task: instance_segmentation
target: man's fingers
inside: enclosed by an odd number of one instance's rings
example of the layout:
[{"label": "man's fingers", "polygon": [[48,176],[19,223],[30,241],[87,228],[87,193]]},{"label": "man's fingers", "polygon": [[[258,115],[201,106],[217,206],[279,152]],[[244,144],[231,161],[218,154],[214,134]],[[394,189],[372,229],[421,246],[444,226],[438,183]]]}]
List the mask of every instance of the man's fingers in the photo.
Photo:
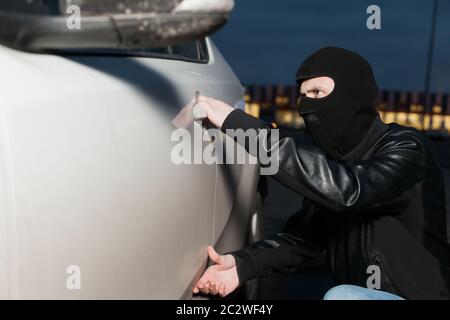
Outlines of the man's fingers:
[{"label": "man's fingers", "polygon": [[217,293],[216,283],[213,281],[211,281],[210,286],[210,294],[214,295],[218,294]]},{"label": "man's fingers", "polygon": [[210,290],[210,284],[209,282],[203,287],[202,292],[202,293],[207,294],[209,294]]},{"label": "man's fingers", "polygon": [[200,292],[204,294],[208,294],[215,295],[219,294],[221,297],[225,297],[227,295],[226,290],[225,284],[222,282],[219,283],[214,281],[207,281],[204,283],[200,284],[200,281],[192,290],[194,294],[198,294]]},{"label": "man's fingers", "polygon": [[197,287],[199,291],[199,292],[204,293],[205,293],[207,289],[208,283],[204,284],[198,284]]},{"label": "man's fingers", "polygon": [[225,284],[223,283],[221,283],[219,289],[219,293],[221,297],[225,297],[226,293],[225,295]]},{"label": "man's fingers", "polygon": [[212,246],[208,246],[208,255],[209,257],[214,263],[219,264],[222,262],[221,257],[214,249]]},{"label": "man's fingers", "polygon": [[211,293],[215,295],[220,294],[220,285],[221,287],[222,283],[215,282],[214,285],[214,291],[215,292]]},{"label": "man's fingers", "polygon": [[209,273],[206,271],[198,281],[196,286],[198,287],[203,286],[204,286],[209,282],[210,278]]},{"label": "man's fingers", "polygon": [[203,101],[208,101],[209,99],[210,98],[202,95],[199,95],[197,101],[200,101],[198,102]]}]

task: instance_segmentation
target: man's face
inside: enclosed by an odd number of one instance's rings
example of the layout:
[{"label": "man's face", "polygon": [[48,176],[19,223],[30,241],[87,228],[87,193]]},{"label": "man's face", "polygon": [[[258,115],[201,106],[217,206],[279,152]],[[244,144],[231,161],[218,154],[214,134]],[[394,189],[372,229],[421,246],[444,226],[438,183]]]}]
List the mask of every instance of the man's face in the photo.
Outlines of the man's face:
[{"label": "man's face", "polygon": [[322,148],[328,156],[336,160],[341,159],[358,145],[365,137],[374,120],[379,116],[374,106],[374,102],[378,93],[377,86],[370,65],[364,58],[353,52],[341,48],[327,47],[318,50],[306,58],[299,68],[295,76],[295,80],[299,86],[298,112],[303,119],[307,130],[316,145]]},{"label": "man's face", "polygon": [[317,77],[313,78],[303,81],[301,84],[300,90],[300,94],[307,97],[317,99],[325,97],[330,94],[333,90],[335,85],[333,80],[329,77]]}]

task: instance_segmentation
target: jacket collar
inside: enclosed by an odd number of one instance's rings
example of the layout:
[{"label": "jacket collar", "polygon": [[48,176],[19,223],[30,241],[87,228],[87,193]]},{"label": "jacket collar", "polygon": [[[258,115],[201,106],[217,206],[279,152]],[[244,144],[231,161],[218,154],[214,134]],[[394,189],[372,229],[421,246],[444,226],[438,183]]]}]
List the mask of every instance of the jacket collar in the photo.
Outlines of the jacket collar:
[{"label": "jacket collar", "polygon": [[377,115],[364,139],[352,150],[348,153],[341,159],[344,161],[352,161],[359,160],[367,150],[380,136],[388,130],[389,126],[382,121],[379,115]]}]

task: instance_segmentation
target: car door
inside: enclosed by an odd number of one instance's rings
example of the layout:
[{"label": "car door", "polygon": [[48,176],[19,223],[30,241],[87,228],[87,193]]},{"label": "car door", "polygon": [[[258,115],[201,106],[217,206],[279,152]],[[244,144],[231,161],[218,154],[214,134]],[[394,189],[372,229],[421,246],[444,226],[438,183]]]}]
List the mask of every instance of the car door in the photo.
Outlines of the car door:
[{"label": "car door", "polygon": [[[259,168],[256,164],[256,159],[248,154],[241,145],[234,143],[231,137],[223,134],[219,137],[221,144],[235,145],[234,152],[225,152],[225,164],[217,164],[217,171],[214,226],[214,243],[218,243],[217,249],[222,252],[239,249],[247,243],[251,229],[251,213],[259,176]],[[241,84],[215,45],[210,41],[210,50],[214,60],[214,72],[210,72],[210,92],[212,97],[226,102],[236,108],[244,109],[244,90]]]},{"label": "car door", "polygon": [[89,299],[93,298],[124,299],[181,298],[206,262],[206,247],[213,239],[215,167],[210,165],[176,165],[171,161],[173,125],[169,121],[191,98],[196,90],[208,93],[206,63],[181,61],[178,56],[154,58],[143,55],[130,57],[117,54],[68,53],[60,55],[26,53],[0,47],[0,67],[8,77],[0,77],[2,125],[1,130],[1,174],[5,182],[2,187],[0,226],[7,233],[1,237],[1,270],[6,274],[0,287],[0,297],[28,298]]}]

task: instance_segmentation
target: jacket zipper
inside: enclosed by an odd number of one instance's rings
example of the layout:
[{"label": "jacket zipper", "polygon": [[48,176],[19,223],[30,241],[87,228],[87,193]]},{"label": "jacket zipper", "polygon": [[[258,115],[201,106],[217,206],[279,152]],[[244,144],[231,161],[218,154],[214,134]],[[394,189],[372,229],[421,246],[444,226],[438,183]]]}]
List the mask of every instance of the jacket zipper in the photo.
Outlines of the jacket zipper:
[{"label": "jacket zipper", "polygon": [[[401,296],[401,294],[397,287],[393,283],[390,278],[386,263],[385,263],[381,253],[373,249],[373,240],[372,227],[369,221],[366,225],[367,227],[367,235],[366,239],[367,241],[366,246],[368,263],[377,265],[380,269],[382,282],[383,282],[389,286],[389,289],[393,291],[392,293],[396,294]],[[382,290],[385,288],[379,288]]]},{"label": "jacket zipper", "polygon": [[[372,263],[376,265],[380,268],[381,274],[381,279],[382,277],[384,283],[388,285],[390,290],[393,291],[392,293],[402,296],[398,289],[393,283],[389,275],[389,272],[382,256],[378,251],[372,251],[370,252],[369,253],[369,257],[371,261],[370,263]],[[379,289],[384,290],[384,287]]]}]

